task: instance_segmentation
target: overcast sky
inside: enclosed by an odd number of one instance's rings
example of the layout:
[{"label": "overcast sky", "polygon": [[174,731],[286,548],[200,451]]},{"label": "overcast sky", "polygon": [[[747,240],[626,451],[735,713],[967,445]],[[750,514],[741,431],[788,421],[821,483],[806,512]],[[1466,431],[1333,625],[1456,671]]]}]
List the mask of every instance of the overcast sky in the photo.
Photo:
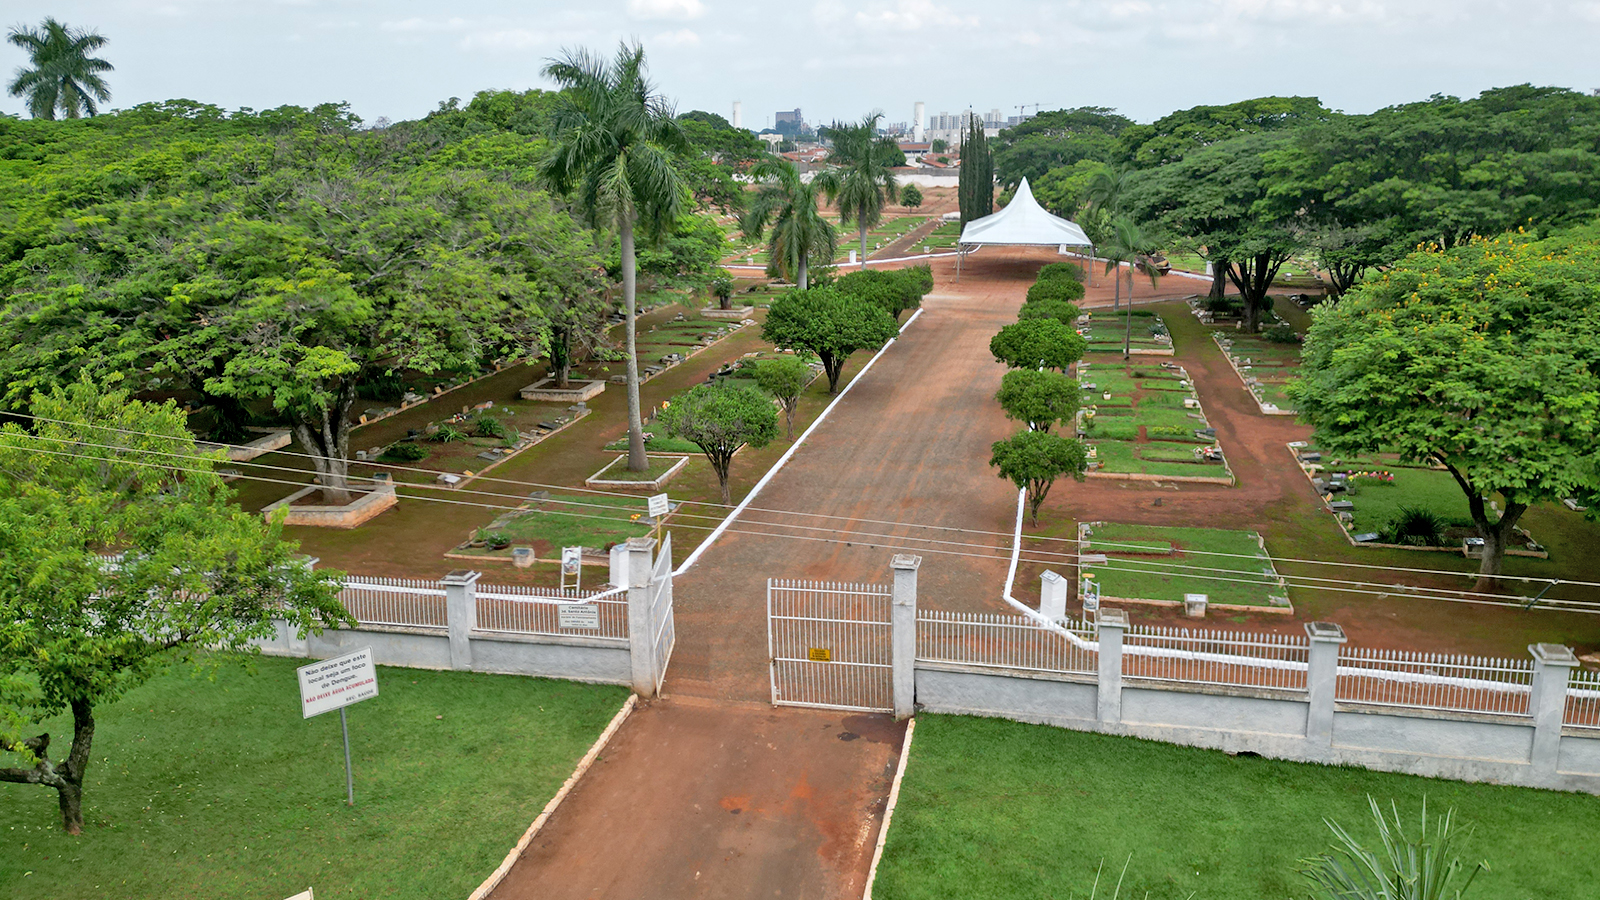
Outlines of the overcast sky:
[{"label": "overcast sky", "polygon": [[[1599,88],[1600,0],[1170,0],[799,0],[782,4],[729,0],[592,0],[588,2],[356,0],[7,0],[4,25],[35,24],[48,15],[107,36],[114,107],[183,96],[233,109],[346,100],[364,120],[417,118],[451,95],[466,99],[479,89],[549,87],[538,74],[544,61],[567,47],[613,48],[621,38],[642,40],[658,85],[682,110],[705,109],[728,116],[732,101],[742,100],[745,127],[769,125],[774,110],[801,108],[809,122],[855,118],[877,107],[892,121],[910,121],[913,101],[925,100],[929,114],[998,108],[1013,116],[1019,104],[1111,106],[1142,122],[1174,110],[1271,94],[1315,95],[1331,107],[1358,113],[1443,92],[1467,98],[1488,87],[1528,82],[1584,89]],[[9,73],[26,60],[20,49],[0,45],[0,70]],[[22,100],[6,96],[0,110],[22,113]]]}]

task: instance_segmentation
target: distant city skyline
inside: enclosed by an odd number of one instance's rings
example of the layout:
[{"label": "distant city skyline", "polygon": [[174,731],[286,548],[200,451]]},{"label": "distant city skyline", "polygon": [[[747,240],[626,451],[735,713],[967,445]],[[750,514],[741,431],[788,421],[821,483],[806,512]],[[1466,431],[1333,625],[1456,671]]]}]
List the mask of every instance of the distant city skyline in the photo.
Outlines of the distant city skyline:
[{"label": "distant city skyline", "polygon": [[[1529,82],[1588,91],[1600,86],[1591,44],[1600,27],[1598,0],[1531,0],[1510,11],[1498,0],[1118,0],[1109,3],[997,0],[975,7],[937,0],[823,0],[782,6],[706,0],[606,0],[593,4],[467,0],[445,7],[416,0],[20,0],[9,5],[5,25],[33,25],[48,15],[109,38],[102,55],[113,63],[111,108],[182,97],[232,108],[347,101],[364,120],[419,118],[450,97],[469,98],[480,89],[550,88],[538,70],[564,48],[585,47],[610,54],[620,40],[639,39],[649,54],[653,78],[681,111],[700,109],[730,118],[733,101],[743,101],[743,127],[760,131],[778,110],[800,108],[811,123],[856,119],[880,109],[888,122],[911,121],[913,102],[926,101],[928,115],[1000,109],[1010,118],[1021,103],[1044,110],[1087,105],[1111,107],[1137,121],[1150,121],[1174,110],[1268,95],[1315,95],[1330,107],[1358,113],[1443,93],[1467,98],[1491,87]],[[20,49],[0,46],[0,68],[7,76],[26,61]],[[22,100],[5,96],[0,111],[23,114]]]}]

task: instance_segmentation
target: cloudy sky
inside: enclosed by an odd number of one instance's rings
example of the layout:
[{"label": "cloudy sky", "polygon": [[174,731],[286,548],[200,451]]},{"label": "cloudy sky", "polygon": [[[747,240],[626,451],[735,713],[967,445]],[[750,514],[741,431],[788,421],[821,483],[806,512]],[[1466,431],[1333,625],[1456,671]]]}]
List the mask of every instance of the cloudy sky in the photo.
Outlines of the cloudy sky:
[{"label": "cloudy sky", "polygon": [[[567,47],[613,48],[620,38],[644,42],[655,79],[681,110],[704,109],[728,115],[732,101],[743,101],[745,126],[759,128],[779,109],[801,108],[809,122],[853,118],[879,107],[890,121],[910,120],[913,101],[925,100],[930,114],[969,108],[1015,114],[1018,104],[1111,106],[1142,122],[1191,106],[1272,94],[1314,94],[1333,107],[1359,113],[1440,93],[1469,97],[1488,87],[1528,82],[1589,90],[1600,87],[1594,53],[1600,33],[1600,0],[1037,0],[799,0],[782,4],[733,0],[591,0],[587,2],[358,0],[7,0],[4,25],[36,23],[48,14],[107,36],[114,107],[184,96],[232,109],[347,100],[365,120],[417,118],[448,97],[468,98],[479,89],[548,86],[538,75],[543,61]],[[0,73],[24,63],[20,49],[0,45]],[[4,96],[0,110],[22,113],[22,100]]]}]

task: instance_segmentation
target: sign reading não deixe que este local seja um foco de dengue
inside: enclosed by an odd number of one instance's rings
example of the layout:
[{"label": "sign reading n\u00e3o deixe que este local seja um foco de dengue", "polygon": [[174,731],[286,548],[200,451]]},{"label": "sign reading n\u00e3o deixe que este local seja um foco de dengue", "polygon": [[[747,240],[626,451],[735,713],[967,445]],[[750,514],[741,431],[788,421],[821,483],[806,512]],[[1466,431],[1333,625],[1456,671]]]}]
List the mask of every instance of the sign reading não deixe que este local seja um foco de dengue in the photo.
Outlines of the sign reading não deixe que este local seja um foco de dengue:
[{"label": "sign reading n\u00e3o deixe que este local seja um foco de dengue", "polygon": [[375,664],[369,647],[344,655],[305,666],[297,669],[302,703],[303,717],[308,718],[378,696]]}]

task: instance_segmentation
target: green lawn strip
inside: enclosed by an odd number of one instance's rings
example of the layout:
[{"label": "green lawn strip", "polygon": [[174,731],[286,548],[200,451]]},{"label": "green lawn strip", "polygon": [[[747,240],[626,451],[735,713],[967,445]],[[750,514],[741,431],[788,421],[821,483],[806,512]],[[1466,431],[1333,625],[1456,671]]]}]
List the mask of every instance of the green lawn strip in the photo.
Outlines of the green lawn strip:
[{"label": "green lawn strip", "polygon": [[[0,818],[10,830],[0,857],[0,896],[15,898],[282,898],[312,887],[321,899],[465,897],[495,869],[628,696],[625,688],[528,678],[381,667],[378,676],[381,695],[348,709],[357,806],[346,807],[339,717],[333,714],[302,720],[294,668],[305,661],[253,658],[254,675],[230,662],[209,680],[181,671],[163,675],[98,711],[93,763],[87,779],[84,835],[71,838],[60,831],[55,792],[30,785],[0,785]],[[71,734],[67,722],[51,721],[48,730],[57,735]]]},{"label": "green lawn strip", "polygon": [[[631,518],[636,515],[642,518],[647,512],[647,498],[643,495],[632,497],[556,490],[541,492],[548,498],[529,501],[531,509],[505,512],[485,527],[482,531],[502,534],[518,546],[532,546],[538,558],[549,558],[563,547],[578,546],[601,550],[632,537],[641,537],[650,534],[651,527]],[[659,460],[652,458],[650,462],[657,478],[666,467],[678,459]],[[607,478],[614,472],[627,473],[620,463],[607,472]],[[510,557],[510,548],[490,554]]]},{"label": "green lawn strip", "polygon": [[[1338,495],[1335,499],[1347,499],[1355,503],[1353,533],[1383,531],[1404,507],[1429,509],[1451,526],[1471,526],[1471,519],[1467,501],[1459,486],[1448,472],[1428,469],[1383,467],[1393,475],[1393,481],[1386,483],[1372,478],[1356,478],[1356,492]],[[1367,471],[1365,467],[1341,466],[1325,469],[1325,473]]]},{"label": "green lawn strip", "polygon": [[1333,839],[1323,820],[1332,818],[1380,852],[1366,799],[1397,803],[1404,821],[1413,829],[1425,799],[1431,816],[1455,807],[1458,824],[1468,829],[1457,846],[1467,867],[1487,858],[1492,868],[1474,883],[1469,898],[1579,897],[1600,878],[1600,856],[1572,837],[1600,828],[1600,805],[1586,795],[1432,779],[1342,767],[1286,762],[992,719],[922,714],[874,888],[879,900],[1000,900],[1089,897],[1100,869],[1098,897],[1110,898],[1125,863],[1127,868],[1118,897],[1157,900],[1306,897],[1308,884],[1294,873],[1298,860],[1327,852]]},{"label": "green lawn strip", "polygon": [[[665,436],[658,427],[653,431],[647,426],[646,434],[650,436],[645,440],[646,451],[655,453],[701,454],[702,450],[696,445],[684,439]],[[604,446],[607,451],[628,451],[628,438],[624,436]]]},{"label": "green lawn strip", "polygon": [[[1109,562],[1093,568],[1103,596],[1182,602],[1185,593],[1206,593],[1212,603],[1257,606],[1271,606],[1270,596],[1285,593],[1275,579],[1262,573],[1272,565],[1252,532],[1213,529],[1113,524],[1094,526],[1087,551],[1111,554]],[[1150,543],[1173,546],[1177,552],[1161,556],[1132,555],[1137,552],[1116,545]],[[1179,566],[1226,570],[1222,572],[1193,571]]]},{"label": "green lawn strip", "polygon": [[[1130,440],[1107,439],[1092,435],[1086,438],[1096,449],[1097,458],[1102,464],[1100,471],[1111,473],[1123,473],[1168,476],[1193,476],[1227,478],[1227,472],[1220,463],[1185,463],[1142,458],[1139,452],[1143,448],[1156,446],[1152,444],[1137,444]],[[1115,433],[1122,433],[1124,429],[1114,428]]]}]

